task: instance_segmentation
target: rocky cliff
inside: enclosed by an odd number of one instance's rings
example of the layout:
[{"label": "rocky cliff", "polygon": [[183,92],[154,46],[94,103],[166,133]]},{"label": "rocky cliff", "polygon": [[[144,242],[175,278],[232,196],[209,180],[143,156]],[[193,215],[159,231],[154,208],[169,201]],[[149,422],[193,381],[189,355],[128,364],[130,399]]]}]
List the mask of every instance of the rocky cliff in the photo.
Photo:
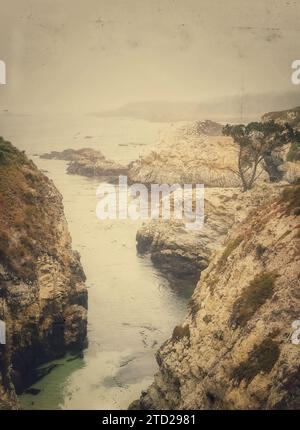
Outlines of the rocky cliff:
[{"label": "rocky cliff", "polygon": [[161,348],[157,354],[159,369],[154,382],[131,407],[149,409],[300,409],[300,345],[291,342],[292,323],[300,318],[300,186],[286,186],[280,196],[252,211],[243,223],[234,227],[221,248],[216,251],[208,267],[203,273],[190,303],[188,315],[182,325],[175,328],[172,337]]},{"label": "rocky cliff", "polygon": [[0,143],[0,317],[6,324],[6,345],[0,345],[0,408],[17,407],[16,393],[29,383],[31,370],[43,362],[64,355],[66,351],[82,349],[86,343],[87,319],[87,292],[84,284],[85,278],[78,253],[72,251],[71,241],[63,211],[62,198],[52,182],[37,169],[27,157],[1,138]]},{"label": "rocky cliff", "polygon": [[[239,147],[231,137],[222,136],[222,125],[211,121],[196,121],[179,123],[168,128],[161,134],[158,144],[152,152],[141,157],[130,165],[128,175],[131,182],[140,182],[148,185],[152,183],[169,184],[200,183],[208,187],[217,187],[228,188],[241,186],[240,177],[234,172],[238,171],[238,157]],[[273,151],[265,160],[267,171],[263,171],[258,180],[260,184],[272,181],[282,181],[296,184],[300,177],[300,143],[296,142],[292,144],[287,144]],[[280,123],[289,122],[291,126],[298,128],[298,121],[291,119],[299,115],[298,108],[290,111],[266,114],[262,117],[262,121],[273,120]]]},{"label": "rocky cliff", "polygon": [[[153,262],[164,270],[178,276],[199,276],[200,272],[207,267],[210,257],[233,225],[243,220],[251,209],[258,206],[278,192],[278,187],[270,184],[270,177],[280,185],[299,182],[300,172],[300,163],[297,159],[298,143],[284,145],[273,151],[268,158],[267,174],[264,170],[255,185],[255,189],[245,193],[240,192],[240,178],[233,172],[238,170],[238,148],[231,138],[220,136],[222,129],[220,125],[211,121],[184,122],[170,127],[162,133],[156,149],[132,164],[129,171],[130,180],[147,184],[156,183],[165,184],[201,183],[205,184],[205,225],[200,231],[187,231],[184,227],[184,223],[176,220],[167,221],[155,220],[145,223],[137,232],[137,249],[141,254],[150,253]],[[291,126],[297,126],[298,107],[289,111],[269,113],[263,116],[262,121],[274,120],[283,123],[290,121]]]},{"label": "rocky cliff", "polygon": [[186,228],[186,219],[179,220],[175,219],[165,220],[161,219],[148,221],[138,230],[136,237],[138,251],[141,255],[150,254],[153,263],[164,271],[181,278],[189,277],[198,280],[202,270],[206,269],[213,253],[224,239],[233,225],[236,225],[245,219],[248,213],[279,193],[281,187],[263,184],[244,194],[238,188],[206,188],[204,192],[204,212],[205,216],[203,228],[192,230]]},{"label": "rocky cliff", "polygon": [[240,184],[239,177],[232,171],[237,169],[238,151],[238,147],[230,137],[221,136],[222,128],[219,124],[210,121],[186,123],[169,127],[165,132],[161,134],[159,142],[156,148],[149,154],[142,157],[131,164],[129,171],[129,177],[132,182],[140,182],[146,184],[157,183],[161,184],[165,183],[170,184],[185,184],[195,183],[204,184],[208,187],[238,187]]}]

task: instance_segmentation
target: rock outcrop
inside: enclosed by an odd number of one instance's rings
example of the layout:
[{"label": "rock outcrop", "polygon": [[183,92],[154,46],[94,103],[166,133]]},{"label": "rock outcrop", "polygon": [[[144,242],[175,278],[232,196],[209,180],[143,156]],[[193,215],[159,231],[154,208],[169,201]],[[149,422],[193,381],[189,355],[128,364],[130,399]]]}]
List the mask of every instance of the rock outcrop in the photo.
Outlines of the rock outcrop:
[{"label": "rock outcrop", "polygon": [[216,251],[207,269],[203,272],[190,303],[189,312],[182,325],[175,328],[172,337],[161,348],[157,354],[159,369],[154,382],[138,401],[132,404],[130,408],[153,409],[300,409],[300,347],[293,323],[300,318],[300,186],[286,186],[280,196],[252,211],[243,223],[234,227],[226,239],[223,247]]},{"label": "rock outcrop", "polygon": [[114,182],[118,176],[122,175],[126,175],[128,170],[127,167],[113,161],[104,159],[95,161],[88,158],[83,158],[72,162],[68,165],[67,172],[69,174],[73,174],[85,176],[90,177],[96,177],[101,178],[109,182]]},{"label": "rock outcrop", "polygon": [[44,159],[53,159],[69,161],[67,169],[67,173],[80,175],[90,177],[99,177],[113,183],[119,175],[126,175],[128,170],[127,166],[124,166],[111,160],[107,160],[101,152],[90,148],[84,148],[79,150],[68,149],[61,152],[53,151],[50,153],[39,156]]},{"label": "rock outcrop", "polygon": [[84,284],[85,278],[78,253],[71,250],[71,241],[63,211],[62,198],[52,182],[37,169],[27,157],[1,138],[0,143],[0,318],[6,325],[6,345],[0,345],[0,408],[17,408],[16,393],[29,384],[32,370],[41,363],[64,355],[67,351],[80,350],[86,346],[87,318],[87,291]]},{"label": "rock outcrop", "polygon": [[293,128],[300,130],[300,106],[294,108],[282,111],[269,112],[265,114],[261,117],[263,122],[267,122],[272,120],[279,124],[283,125],[286,123],[290,124]]},{"label": "rock outcrop", "polygon": [[237,170],[238,151],[238,147],[230,137],[220,136],[215,133],[221,134],[222,127],[216,123],[206,121],[204,122],[185,123],[178,126],[174,126],[168,129],[162,134],[156,149],[149,154],[141,157],[130,165],[128,176],[131,182],[137,182],[147,184],[159,183],[160,184],[185,184],[196,183],[203,184],[208,187],[236,187],[240,186],[240,180],[233,170]]},{"label": "rock outcrop", "polygon": [[276,195],[280,192],[280,187],[265,184],[245,193],[236,188],[205,188],[204,193],[204,222],[203,227],[194,230],[186,229],[185,220],[172,219],[168,220],[159,219],[144,223],[137,233],[136,239],[137,243],[137,249],[140,254],[150,254],[153,263],[165,272],[183,278],[189,277],[199,279],[201,271],[207,268],[212,254],[226,236],[232,227],[245,219],[248,213]]},{"label": "rock outcrop", "polygon": [[[215,135],[222,132],[222,127],[215,123],[208,121],[204,122],[185,123],[168,129],[162,134],[156,150],[132,163],[129,172],[130,181],[146,183],[149,187],[151,183],[167,184],[200,183],[205,184],[205,226],[199,231],[186,231],[182,222],[173,220],[169,221],[154,220],[144,224],[137,233],[137,249],[141,254],[150,253],[153,262],[165,271],[170,272],[176,276],[199,276],[200,272],[207,267],[211,255],[233,225],[244,219],[251,208],[259,206],[264,200],[277,194],[278,187],[270,185],[270,178],[279,184],[297,183],[300,176],[300,162],[293,160],[289,161],[295,145],[287,144],[273,151],[265,161],[268,172],[264,171],[257,182],[254,190],[246,193],[240,193],[240,180],[236,174],[238,159],[238,147],[231,138]],[[285,123],[287,119],[291,120],[291,126],[296,124],[292,121],[299,109],[297,108],[288,112],[267,114],[261,119],[265,121],[274,120]]]},{"label": "rock outcrop", "polygon": [[88,158],[92,160],[104,159],[104,158],[103,154],[99,151],[95,150],[91,148],[81,148],[83,149],[76,150],[72,149],[68,149],[61,151],[52,151],[49,153],[45,153],[41,155],[40,156],[41,159],[49,159],[69,161],[74,161],[83,158]]}]

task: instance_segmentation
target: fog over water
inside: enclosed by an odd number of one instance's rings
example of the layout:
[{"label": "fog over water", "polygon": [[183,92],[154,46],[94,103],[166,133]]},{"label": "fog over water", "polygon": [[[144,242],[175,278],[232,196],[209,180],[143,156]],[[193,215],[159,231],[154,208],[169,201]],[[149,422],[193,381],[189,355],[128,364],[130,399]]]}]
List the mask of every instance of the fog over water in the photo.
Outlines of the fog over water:
[{"label": "fog over water", "polygon": [[44,365],[42,371],[46,376],[36,381],[32,391],[21,395],[21,406],[26,409],[124,409],[150,384],[157,369],[155,353],[162,342],[169,338],[175,326],[181,323],[187,310],[187,303],[195,285],[167,278],[155,268],[147,257],[137,256],[135,238],[139,224],[129,220],[100,222],[96,216],[96,190],[100,181],[84,177],[66,175],[66,162],[39,159],[38,154],[55,150],[90,148],[100,150],[107,158],[126,164],[149,151],[156,145],[161,131],[177,119],[210,119],[224,122],[258,119],[265,111],[290,108],[300,104],[300,89],[291,82],[291,63],[299,57],[300,1],[266,0],[77,0],[0,0],[0,59],[6,62],[7,85],[0,85],[0,135],[28,154],[34,161],[54,182],[63,197],[65,212],[74,246],[80,252],[87,279],[89,298],[88,321],[88,347],[81,356],[64,358]]},{"label": "fog over water", "polygon": [[296,42],[299,38],[299,19],[300,5],[298,1],[269,0],[240,0],[130,0],[42,0],[0,0],[0,21],[1,27],[0,56],[7,64],[7,85],[0,88],[0,109],[8,109],[13,112],[92,112],[115,108],[125,103],[137,100],[195,101],[200,102],[235,95],[295,91],[291,81],[291,62],[299,57],[299,50]]}]

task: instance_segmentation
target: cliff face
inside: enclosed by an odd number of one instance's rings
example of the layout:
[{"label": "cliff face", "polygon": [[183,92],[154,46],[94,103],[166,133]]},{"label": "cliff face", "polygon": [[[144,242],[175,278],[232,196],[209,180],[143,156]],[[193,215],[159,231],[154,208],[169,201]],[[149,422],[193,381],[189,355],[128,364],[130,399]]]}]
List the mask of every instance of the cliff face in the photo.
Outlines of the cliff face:
[{"label": "cliff face", "polygon": [[292,322],[299,320],[300,298],[300,187],[287,186],[280,197],[252,212],[242,224],[233,229],[222,247],[213,257],[209,266],[203,273],[190,303],[189,312],[182,325],[175,328],[172,337],[162,346],[157,355],[157,359],[160,369],[153,384],[131,408],[150,409],[300,409],[300,346],[291,342]]},{"label": "cliff face", "polygon": [[141,182],[145,184],[157,183],[162,184],[185,184],[195,183],[204,184],[208,187],[238,187],[240,184],[239,178],[232,172],[237,169],[238,151],[238,147],[230,137],[220,136],[215,133],[221,134],[222,128],[216,123],[206,121],[202,122],[185,123],[171,127],[162,134],[157,148],[149,154],[132,163],[129,170],[129,177],[132,182]]},{"label": "cliff face", "polygon": [[[184,123],[168,128],[161,136],[157,149],[133,163],[129,170],[130,180],[147,184],[156,183],[165,184],[201,183],[205,184],[205,224],[201,231],[186,231],[183,222],[173,220],[169,221],[153,220],[144,224],[137,233],[137,249],[141,254],[149,253],[154,263],[163,269],[178,276],[199,276],[200,272],[207,267],[212,253],[224,238],[232,226],[246,217],[250,209],[259,205],[278,191],[277,185],[270,184],[270,179],[274,182],[278,182],[279,186],[289,183],[298,183],[300,175],[300,161],[297,160],[300,142],[286,145],[273,151],[265,160],[266,169],[256,182],[255,189],[247,193],[240,193],[240,180],[234,172],[238,170],[238,147],[231,138],[218,135],[222,132],[222,127],[211,121]],[[297,126],[299,108],[288,111],[265,114],[262,118],[263,122],[273,120],[283,123],[289,121],[292,126]]]},{"label": "cliff face", "polygon": [[6,345],[0,345],[0,407],[17,407],[15,391],[21,390],[29,381],[30,371],[44,361],[61,356],[69,350],[84,348],[86,341],[87,317],[87,292],[84,284],[85,278],[78,254],[71,249],[71,241],[63,211],[62,198],[52,182],[39,171],[32,162],[8,143],[1,139],[0,144],[0,310],[0,319],[6,322]]},{"label": "cliff face", "polygon": [[[229,188],[241,186],[240,178],[235,173],[238,169],[238,146],[231,137],[222,136],[222,128],[219,124],[209,121],[174,124],[161,134],[157,147],[150,153],[131,163],[128,175],[131,182],[140,182],[148,185],[154,183],[165,184],[183,184],[196,183],[203,184],[207,187],[216,187]],[[300,142],[291,143],[273,151],[269,157],[265,159],[266,169],[258,179],[256,183],[275,182],[282,181],[296,184],[300,176]],[[280,123],[288,122],[297,128],[297,120],[285,121],[286,114],[281,112],[264,115],[262,121],[274,120]],[[294,109],[290,115],[299,115],[298,109]]]},{"label": "cliff face", "polygon": [[245,219],[250,210],[259,206],[263,202],[278,194],[280,188],[265,184],[245,193],[236,188],[206,188],[204,194],[205,220],[202,229],[191,230],[185,229],[185,220],[153,220],[143,224],[137,233],[137,249],[140,254],[149,253],[154,264],[166,271],[180,277],[192,277],[198,280],[201,271],[207,268],[213,252],[217,248],[233,226]]}]

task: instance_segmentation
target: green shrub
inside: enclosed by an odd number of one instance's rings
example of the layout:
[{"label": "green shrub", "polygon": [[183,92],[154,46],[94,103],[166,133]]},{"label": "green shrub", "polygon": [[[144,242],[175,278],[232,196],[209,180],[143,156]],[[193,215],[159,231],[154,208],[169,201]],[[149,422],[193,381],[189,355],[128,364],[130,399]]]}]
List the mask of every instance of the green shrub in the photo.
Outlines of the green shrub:
[{"label": "green shrub", "polygon": [[244,326],[247,322],[264,303],[271,297],[273,293],[276,276],[274,273],[263,273],[258,275],[252,280],[247,288],[243,291],[242,296],[238,298],[234,304],[230,323],[235,326],[237,325]]},{"label": "green shrub", "polygon": [[174,329],[172,337],[172,340],[177,341],[178,341],[185,337],[190,338],[190,332],[189,325],[185,325],[187,326],[176,326]]},{"label": "green shrub", "polygon": [[6,141],[1,137],[0,138],[0,166],[7,163],[11,161],[23,162],[25,159],[25,154],[21,152],[16,149],[10,142]]},{"label": "green shrub", "polygon": [[[36,281],[37,258],[45,252],[57,259],[56,241],[59,234],[58,227],[50,222],[57,209],[49,200],[49,180],[37,170],[33,163],[28,160],[25,154],[19,151],[9,143],[0,138],[0,223],[0,259],[2,264],[19,278],[26,281]],[[11,236],[19,239],[12,241]]]},{"label": "green shrub", "polygon": [[287,161],[293,162],[294,161],[300,161],[300,142],[294,142],[291,146],[289,151],[287,155]]},{"label": "green shrub", "polygon": [[253,380],[255,376],[261,372],[268,373],[271,371],[278,359],[280,354],[280,350],[278,344],[271,339],[267,338],[259,345],[254,347],[249,356],[247,360],[239,364],[232,372],[232,377],[238,384],[244,379],[247,385]]},{"label": "green shrub", "polygon": [[225,263],[234,250],[238,247],[243,240],[243,238],[242,236],[238,236],[237,238],[229,242],[224,251],[221,258],[221,262],[224,263]]}]

